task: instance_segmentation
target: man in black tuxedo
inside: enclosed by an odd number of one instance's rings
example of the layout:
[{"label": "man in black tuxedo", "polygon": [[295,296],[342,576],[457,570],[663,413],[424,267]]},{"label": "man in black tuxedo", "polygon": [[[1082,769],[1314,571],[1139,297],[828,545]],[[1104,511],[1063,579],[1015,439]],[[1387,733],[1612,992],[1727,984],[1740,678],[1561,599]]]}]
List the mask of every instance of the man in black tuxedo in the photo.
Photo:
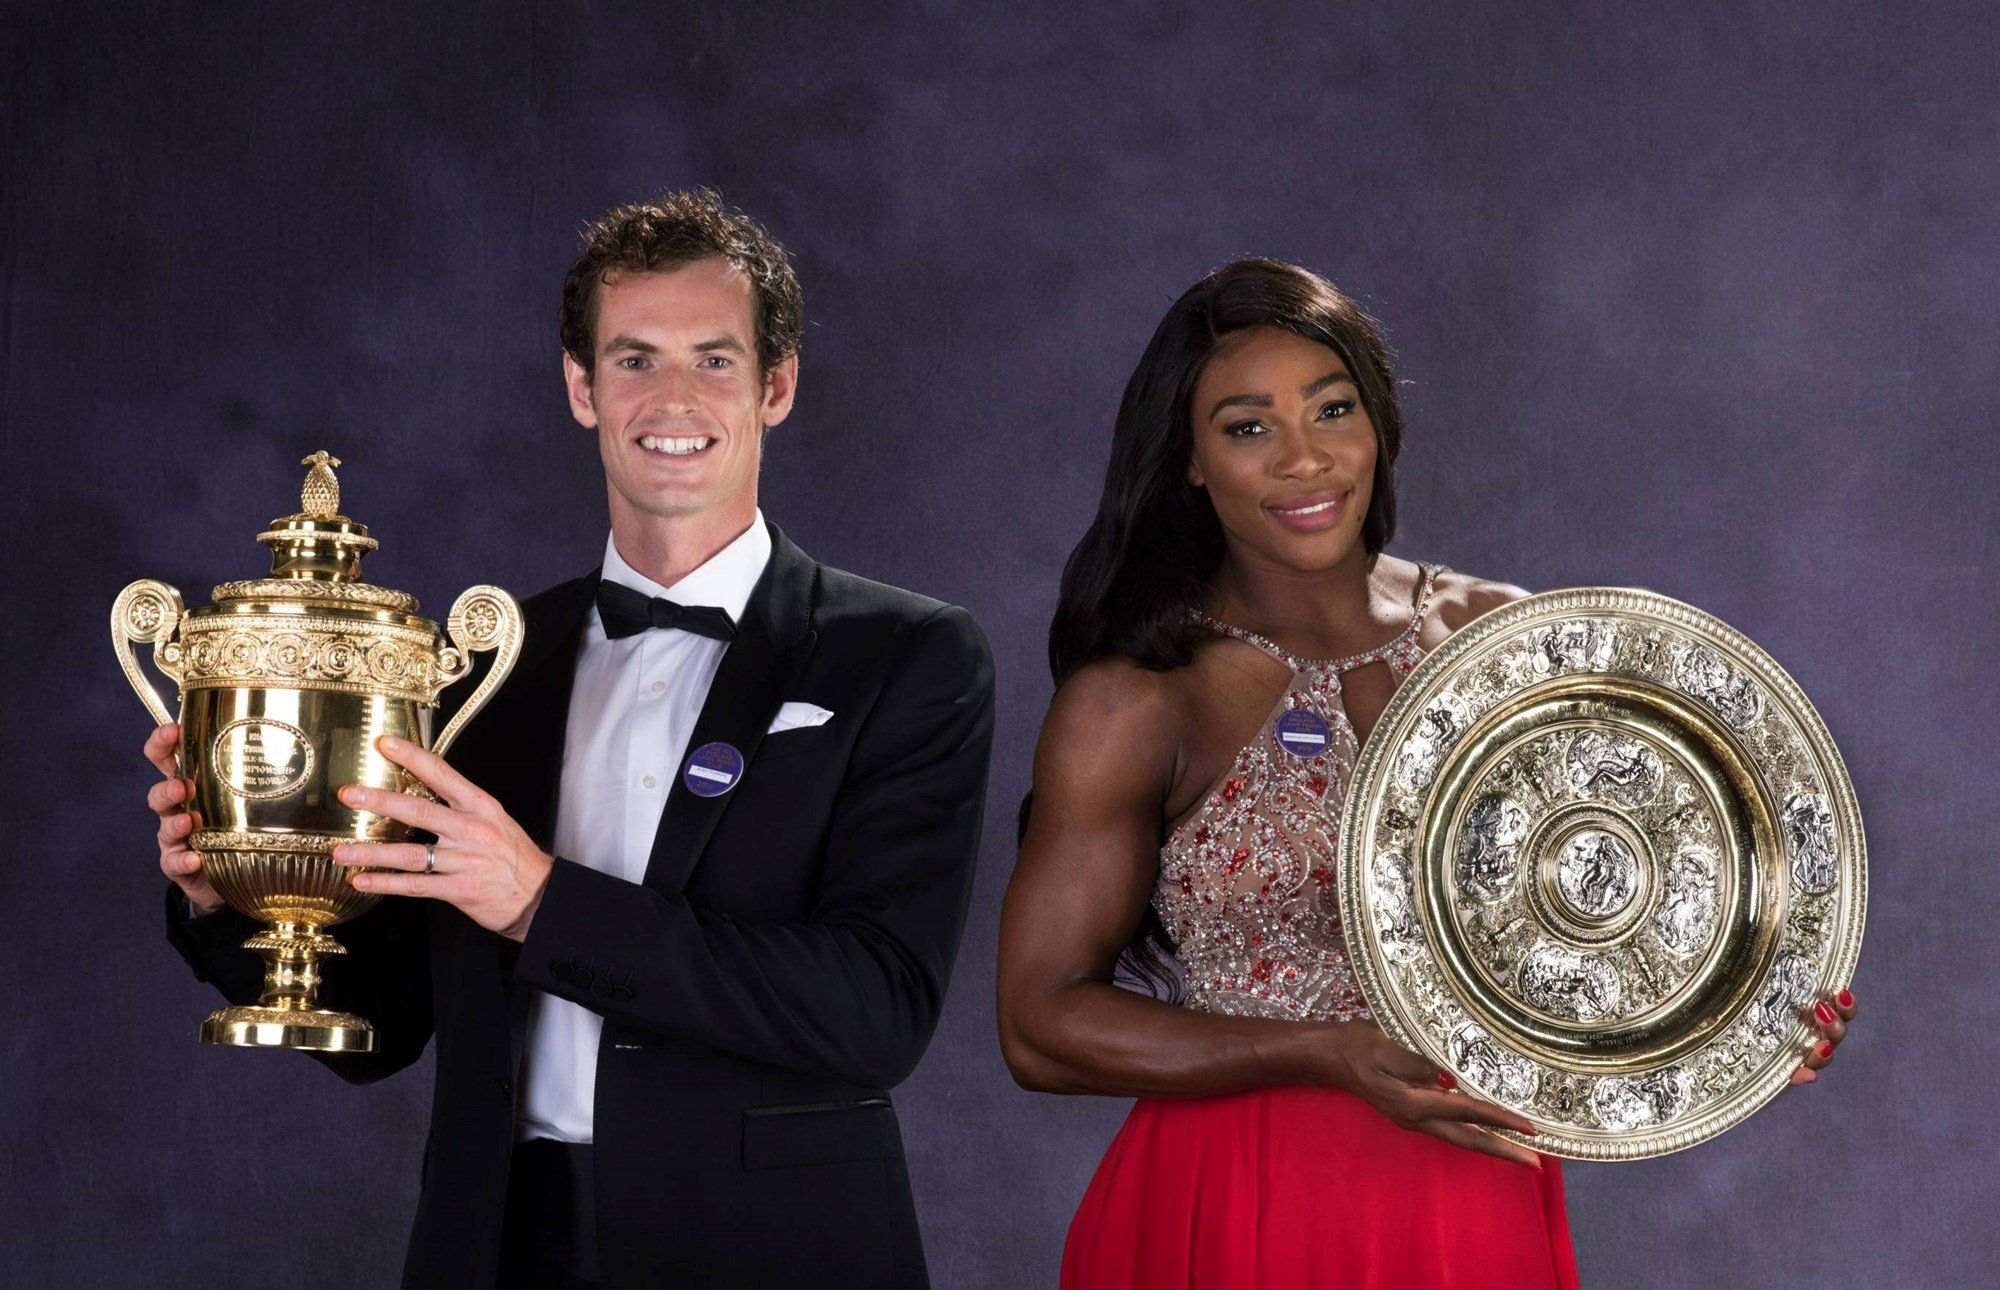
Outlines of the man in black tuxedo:
[{"label": "man in black tuxedo", "polygon": [[[992,735],[992,665],[984,638],[965,611],[819,565],[763,520],[755,502],[763,435],[791,411],[801,322],[799,289],[783,251],[753,222],[702,191],[612,211],[591,227],[564,289],[564,367],[573,414],[599,439],[612,519],[604,566],[525,602],[526,639],[516,670],[464,732],[451,763],[391,740],[381,750],[433,789],[440,802],[349,786],[348,804],[409,823],[436,841],[341,847],[359,888],[395,896],[341,929],[350,953],[331,967],[323,1002],[373,1019],[379,1051],[319,1058],[354,1083],[394,1074],[437,1039],[435,1097],[406,1285],[923,1286],[927,1277],[890,1089],[913,1070],[936,1023],[966,913]],[[199,973],[237,1002],[258,996],[263,964],[240,944],[254,925],[223,906],[192,852],[170,725],[146,749],[167,778],[152,790],[169,893],[169,937]]]}]

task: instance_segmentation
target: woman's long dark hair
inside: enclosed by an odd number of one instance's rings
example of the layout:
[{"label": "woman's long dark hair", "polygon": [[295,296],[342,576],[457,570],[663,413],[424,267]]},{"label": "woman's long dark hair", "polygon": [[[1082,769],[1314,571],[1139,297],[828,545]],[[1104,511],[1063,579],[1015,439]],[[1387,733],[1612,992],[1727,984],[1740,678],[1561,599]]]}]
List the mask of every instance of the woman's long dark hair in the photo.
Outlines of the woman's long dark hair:
[{"label": "woman's long dark hair", "polygon": [[[1084,664],[1119,656],[1156,671],[1187,665],[1200,635],[1189,613],[1202,607],[1225,550],[1224,534],[1206,490],[1190,484],[1191,394],[1223,338],[1248,328],[1273,325],[1330,348],[1343,359],[1378,436],[1371,501],[1361,529],[1364,546],[1371,558],[1386,547],[1395,529],[1394,468],[1401,444],[1402,417],[1387,351],[1372,319],[1326,280],[1298,266],[1267,259],[1245,259],[1206,276],[1177,300],[1159,324],[1127,385],[1113,431],[1111,452],[1096,518],[1066,561],[1049,637],[1050,666],[1058,688]],[[1157,993],[1174,994],[1178,979],[1166,933],[1150,905],[1121,963],[1129,975]],[[1033,795],[1019,813],[1024,834]]]}]

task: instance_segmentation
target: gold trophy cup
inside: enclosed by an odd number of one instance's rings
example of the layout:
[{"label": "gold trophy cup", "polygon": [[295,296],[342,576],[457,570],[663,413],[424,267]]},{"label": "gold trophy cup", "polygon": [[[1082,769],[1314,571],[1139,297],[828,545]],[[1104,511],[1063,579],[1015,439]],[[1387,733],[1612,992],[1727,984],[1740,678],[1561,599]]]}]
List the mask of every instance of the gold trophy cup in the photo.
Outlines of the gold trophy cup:
[{"label": "gold trophy cup", "polygon": [[[277,519],[257,539],[273,553],[269,577],[217,586],[210,606],[185,611],[179,591],[157,580],[134,581],[119,594],[110,613],[114,646],[124,673],[158,723],[174,719],[139,668],[132,644],[151,642],[154,665],[177,684],[180,693],[181,773],[195,785],[189,807],[198,818],[189,844],[202,855],[210,882],[231,907],[268,925],[244,944],[266,958],[265,989],[257,1005],[223,1007],[201,1025],[202,1041],[242,1046],[366,1052],[374,1050],[374,1029],[365,1018],[316,1006],[320,958],[346,951],[325,929],[368,910],[379,898],[357,891],[330,852],[344,841],[406,841],[409,829],[394,820],[344,807],[336,792],[348,782],[395,791],[424,791],[375,748],[378,736],[393,735],[442,753],[506,678],[518,653],[524,629],[517,601],[495,586],[474,586],[458,597],[446,621],[449,643],[410,595],[360,581],[360,559],[378,545],[364,526],[339,513],[338,460],[321,451],[309,456],[300,513]],[[472,653],[494,651],[494,665],[434,742],[429,737],[439,691],[473,671]]]}]

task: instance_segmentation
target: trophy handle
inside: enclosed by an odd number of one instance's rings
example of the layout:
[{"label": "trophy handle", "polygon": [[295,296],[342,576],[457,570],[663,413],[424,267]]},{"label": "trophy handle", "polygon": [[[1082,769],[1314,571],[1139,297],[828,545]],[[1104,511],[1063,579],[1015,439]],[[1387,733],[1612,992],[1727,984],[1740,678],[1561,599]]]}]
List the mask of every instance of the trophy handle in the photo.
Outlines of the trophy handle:
[{"label": "trophy handle", "polygon": [[133,642],[148,641],[153,645],[153,661],[156,668],[179,685],[183,672],[181,646],[173,640],[185,611],[180,593],[171,585],[149,578],[131,582],[117,597],[111,611],[111,628],[115,651],[124,672],[135,692],[159,725],[171,724],[175,718],[141,671],[132,648]]},{"label": "trophy handle", "polygon": [[518,602],[506,591],[488,584],[469,588],[455,601],[447,620],[447,631],[453,644],[440,652],[437,667],[441,686],[460,680],[472,670],[471,654],[490,650],[497,653],[491,669],[433,743],[430,751],[442,757],[463,727],[477,714],[512,671],[524,637],[524,622]]}]

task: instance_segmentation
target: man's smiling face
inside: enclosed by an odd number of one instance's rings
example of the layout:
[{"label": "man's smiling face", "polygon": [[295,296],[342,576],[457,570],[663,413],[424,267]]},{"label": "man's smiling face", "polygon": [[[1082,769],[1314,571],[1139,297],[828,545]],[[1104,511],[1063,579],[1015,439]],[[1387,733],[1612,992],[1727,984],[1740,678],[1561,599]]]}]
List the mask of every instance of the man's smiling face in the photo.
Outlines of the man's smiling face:
[{"label": "man's smiling face", "polygon": [[596,429],[615,522],[622,509],[636,516],[685,516],[717,508],[740,509],[746,524],[755,507],[763,432],[788,416],[793,400],[797,360],[794,354],[760,375],[757,364],[755,298],[750,280],[726,261],[712,257],[658,272],[614,271],[597,286],[592,370],[565,354],[564,365],[571,410],[581,425]]}]

